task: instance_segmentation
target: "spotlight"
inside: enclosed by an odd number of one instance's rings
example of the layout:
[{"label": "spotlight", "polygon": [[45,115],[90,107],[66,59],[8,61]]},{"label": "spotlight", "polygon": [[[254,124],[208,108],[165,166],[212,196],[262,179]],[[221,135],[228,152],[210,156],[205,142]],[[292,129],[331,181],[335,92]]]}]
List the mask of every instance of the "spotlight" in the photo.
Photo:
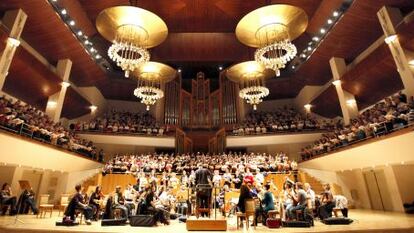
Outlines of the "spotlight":
[{"label": "spotlight", "polygon": [[313,48],[309,46],[307,49],[309,50],[307,51],[311,51],[312,49]]},{"label": "spotlight", "polygon": [[87,40],[85,40],[84,43],[86,45],[88,45],[90,42]]},{"label": "spotlight", "polygon": [[394,35],[391,35],[385,38],[385,40],[384,40],[386,44],[390,44],[396,40],[397,39],[397,35],[393,34]]},{"label": "spotlight", "polygon": [[332,24],[333,22],[333,20],[332,19],[328,19],[327,22],[328,24]]},{"label": "spotlight", "polygon": [[218,68],[220,71],[224,69],[223,68],[222,66],[218,66],[220,67]]},{"label": "spotlight", "polygon": [[292,69],[295,69],[295,67],[296,66],[292,65]]},{"label": "spotlight", "polygon": [[356,104],[356,100],[354,99],[350,99],[346,101],[347,105],[351,105],[351,106]]},{"label": "spotlight", "polygon": [[62,9],[61,12],[62,15],[66,15],[67,13],[66,9]]},{"label": "spotlight", "polygon": [[311,104],[307,104],[303,106],[305,107],[304,108],[309,111],[311,109],[312,105]]},{"label": "spotlight", "polygon": [[179,68],[177,71],[180,73],[183,71]]},{"label": "spotlight", "polygon": [[49,101],[48,103],[47,101],[47,106],[50,107],[56,107],[57,103],[58,102],[53,101]]},{"label": "spotlight", "polygon": [[74,20],[70,20],[69,23],[69,25],[74,26],[75,25],[75,21]]},{"label": "spotlight", "polygon": [[326,31],[323,27],[320,31],[322,34],[326,33]]},{"label": "spotlight", "polygon": [[319,37],[316,36],[312,38],[314,41],[319,41]]},{"label": "spotlight", "polygon": [[90,52],[95,52],[95,50],[92,46],[92,48],[90,48]]},{"label": "spotlight", "polygon": [[333,14],[334,17],[338,17],[339,16],[339,12],[338,11],[334,11]]},{"label": "spotlight", "polygon": [[20,45],[20,41],[17,39],[10,37],[7,39],[7,43],[14,47],[18,47]]},{"label": "spotlight", "polygon": [[337,86],[341,84],[341,80],[336,80],[331,83],[336,86]]},{"label": "spotlight", "polygon": [[71,84],[68,82],[65,81],[61,83],[62,87],[66,88],[70,86]]},{"label": "spotlight", "polygon": [[305,54],[301,54],[302,59],[303,58],[306,58],[306,55]]},{"label": "spotlight", "polygon": [[78,31],[77,34],[78,36],[82,36],[83,34],[83,32],[82,31]]},{"label": "spotlight", "polygon": [[98,53],[95,57],[96,59],[100,59],[101,57]]},{"label": "spotlight", "polygon": [[94,105],[93,105],[89,107],[92,112],[95,112],[96,111],[98,107]]}]

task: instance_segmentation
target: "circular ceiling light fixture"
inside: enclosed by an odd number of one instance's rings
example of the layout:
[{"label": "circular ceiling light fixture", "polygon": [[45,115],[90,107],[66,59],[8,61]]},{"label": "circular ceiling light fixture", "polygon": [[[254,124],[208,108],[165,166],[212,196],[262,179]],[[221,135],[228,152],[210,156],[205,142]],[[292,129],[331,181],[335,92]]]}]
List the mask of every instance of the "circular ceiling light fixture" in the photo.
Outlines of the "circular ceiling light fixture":
[{"label": "circular ceiling light fixture", "polygon": [[108,50],[108,55],[125,73],[125,77],[129,77],[129,74],[142,64],[148,62],[150,59],[150,54],[147,49],[158,45],[164,41],[168,34],[168,29],[164,21],[154,13],[134,6],[118,6],[104,9],[98,16],[96,20],[96,25],[99,32],[105,39],[112,42],[112,44]]},{"label": "circular ceiling light fixture", "polygon": [[254,56],[255,60],[266,68],[274,70],[277,76],[280,76],[280,70],[285,68],[286,64],[296,56],[297,50],[291,41],[298,37],[306,30],[308,23],[308,18],[304,10],[294,6],[282,4],[273,5],[262,7],[251,12],[246,15],[241,19],[236,28],[236,35],[239,41],[248,46],[257,48]]},{"label": "circular ceiling light fixture", "polygon": [[137,87],[134,91],[134,95],[139,98],[141,103],[145,104],[148,112],[150,110],[150,106],[155,104],[160,99],[164,97],[163,84],[167,83],[175,78],[177,74],[175,70],[169,66],[161,63],[153,62],[148,62],[141,65],[134,70],[133,76],[137,78]]},{"label": "circular ceiling light fixture", "polygon": [[240,91],[239,92],[239,97],[245,100],[247,103],[252,105],[254,110],[257,110],[257,105],[261,103],[264,97],[268,96],[270,92],[268,88],[265,85],[265,80],[266,80],[274,76],[273,72],[269,69],[267,69],[262,65],[254,61],[249,61],[237,64],[229,68],[226,72],[226,76],[231,80],[239,84]]}]

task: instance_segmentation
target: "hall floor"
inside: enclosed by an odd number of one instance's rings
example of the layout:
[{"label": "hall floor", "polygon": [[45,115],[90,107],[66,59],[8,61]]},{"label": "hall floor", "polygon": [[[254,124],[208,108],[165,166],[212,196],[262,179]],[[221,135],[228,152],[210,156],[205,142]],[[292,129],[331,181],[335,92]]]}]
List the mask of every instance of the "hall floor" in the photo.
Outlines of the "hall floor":
[{"label": "hall floor", "polygon": [[[261,224],[255,229],[252,227],[236,230],[236,218],[228,218],[227,224],[229,232],[267,232],[271,231],[278,232],[290,232],[294,233],[311,232],[374,232],[378,233],[387,232],[410,232],[414,233],[414,215],[408,215],[401,213],[373,211],[369,210],[350,210],[350,217],[355,221],[350,225],[325,225],[319,221],[315,222],[315,226],[311,228],[290,228],[270,229],[261,225]],[[18,218],[25,223],[15,222],[15,218],[8,216],[0,217],[0,233],[12,233],[16,232],[23,233],[36,233],[51,232],[55,233],[82,232],[125,233],[126,232],[131,233],[135,232],[144,233],[170,233],[187,232],[185,223],[179,223],[178,220],[173,220],[169,226],[143,227],[117,226],[106,226],[102,227],[99,222],[94,222],[89,226],[85,224],[73,227],[55,226],[55,222],[61,219],[55,211],[51,218],[44,218],[40,219],[35,216],[29,215],[23,215]],[[205,233],[209,231],[202,231]]]}]

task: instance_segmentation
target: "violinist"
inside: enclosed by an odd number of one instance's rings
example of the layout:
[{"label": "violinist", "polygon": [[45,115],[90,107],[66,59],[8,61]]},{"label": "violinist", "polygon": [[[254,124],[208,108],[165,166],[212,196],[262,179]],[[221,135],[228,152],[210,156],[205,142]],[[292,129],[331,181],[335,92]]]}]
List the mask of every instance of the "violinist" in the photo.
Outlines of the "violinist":
[{"label": "violinist", "polygon": [[102,199],[103,201],[104,196],[102,192],[102,187],[98,185],[95,189],[95,190],[91,195],[90,199],[89,200],[89,205],[93,210],[94,215],[94,219],[96,222],[99,218],[100,210],[101,210],[100,205]]}]

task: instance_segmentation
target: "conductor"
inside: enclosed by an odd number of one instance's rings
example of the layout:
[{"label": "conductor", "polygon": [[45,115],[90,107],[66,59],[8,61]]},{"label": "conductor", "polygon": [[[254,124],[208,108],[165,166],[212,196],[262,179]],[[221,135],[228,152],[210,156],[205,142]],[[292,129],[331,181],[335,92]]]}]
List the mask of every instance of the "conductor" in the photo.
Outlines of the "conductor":
[{"label": "conductor", "polygon": [[[197,208],[209,208],[209,204],[211,199],[211,195],[212,187],[211,185],[212,175],[210,171],[207,164],[203,164],[203,165],[198,167],[200,168],[195,172],[195,181],[197,193],[196,195],[197,197],[197,201],[198,205]],[[209,215],[208,214],[204,212],[202,213],[202,217]]]}]

